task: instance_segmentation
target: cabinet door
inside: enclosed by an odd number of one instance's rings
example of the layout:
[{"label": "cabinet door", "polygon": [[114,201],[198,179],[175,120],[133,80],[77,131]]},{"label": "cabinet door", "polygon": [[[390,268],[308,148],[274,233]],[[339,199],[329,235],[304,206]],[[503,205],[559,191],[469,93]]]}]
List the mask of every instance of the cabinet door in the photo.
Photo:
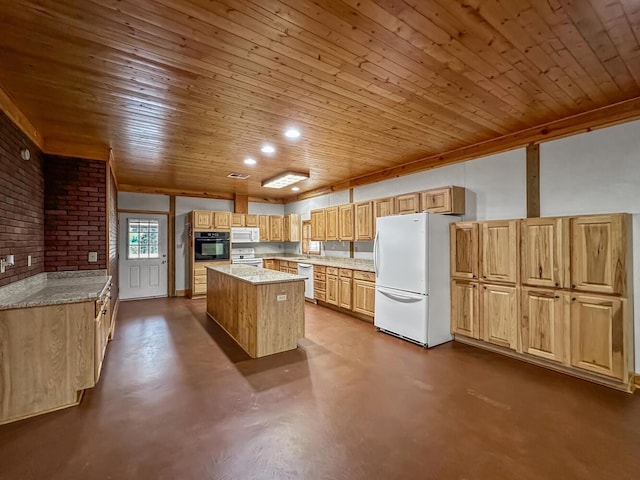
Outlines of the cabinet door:
[{"label": "cabinet door", "polygon": [[451,276],[456,278],[477,279],[479,266],[478,228],[478,224],[473,222],[450,223],[450,263]]},{"label": "cabinet door", "polygon": [[213,228],[212,219],[212,212],[208,211],[193,211],[193,217],[194,229],[206,230],[210,230]]},{"label": "cabinet door", "polygon": [[392,215],[395,213],[395,201],[394,197],[386,197],[388,198],[377,199],[373,200],[374,218],[377,218]]},{"label": "cabinet door", "polygon": [[493,221],[480,223],[481,233],[481,251],[480,267],[482,280],[503,282],[516,283],[518,279],[519,268],[518,241],[518,220],[510,220],[508,221]]},{"label": "cabinet door", "polygon": [[626,294],[626,241],[628,219],[626,215],[602,215],[574,218],[570,219],[571,231],[571,288],[583,291],[602,293]]},{"label": "cabinet door", "polygon": [[301,241],[302,234],[301,229],[301,218],[299,214],[289,214],[284,216],[283,221],[283,241],[297,242]]},{"label": "cabinet door", "polygon": [[231,226],[231,212],[213,212],[214,222],[214,230],[229,230]]},{"label": "cabinet door", "polygon": [[310,215],[311,223],[311,240],[316,241],[323,241],[326,239],[325,216],[325,210],[323,209],[311,211]]},{"label": "cabinet door", "polygon": [[568,364],[569,342],[569,330],[568,326],[569,318],[569,298],[567,293],[561,291],[527,288],[523,288],[522,293],[520,328],[520,337],[523,353],[532,355],[565,364]]},{"label": "cabinet door", "polygon": [[518,303],[517,288],[514,286],[492,285],[483,285],[481,302],[482,314],[480,322],[482,327],[482,339],[486,341],[497,345],[515,350],[517,346],[516,326],[518,321]]},{"label": "cabinet door", "polygon": [[415,193],[405,194],[396,196],[395,208],[396,214],[401,214],[418,213],[420,210],[420,202],[419,193]]},{"label": "cabinet door", "polygon": [[603,296],[574,294],[571,299],[570,321],[571,329],[571,365],[584,370],[626,381],[627,373],[627,361],[626,330],[626,324],[624,314],[624,300],[619,298]]},{"label": "cabinet door", "polygon": [[426,210],[432,213],[447,213],[451,212],[451,192],[449,188],[444,188],[440,189],[436,189],[427,191],[421,193],[421,206],[422,210]]},{"label": "cabinet door", "polygon": [[355,226],[355,240],[373,240],[373,228],[372,201],[362,202],[355,204],[356,219]]},{"label": "cabinet door", "polygon": [[339,239],[338,232],[338,206],[331,207],[325,208],[325,237],[327,241],[335,241]]},{"label": "cabinet door", "polygon": [[326,303],[332,304],[337,306],[339,301],[339,277],[335,275],[327,275],[326,280]]},{"label": "cabinet door", "polygon": [[245,225],[245,219],[244,214],[236,213],[232,213],[231,216],[231,227],[244,227]]},{"label": "cabinet door", "polygon": [[269,235],[270,241],[282,241],[283,237],[283,216],[279,215],[269,215]]},{"label": "cabinet door", "polygon": [[568,243],[568,224],[566,219],[554,218],[529,218],[521,221],[521,282],[533,286],[565,288],[568,281],[569,248]]},{"label": "cabinet door", "polygon": [[479,313],[478,308],[479,304],[478,299],[478,284],[475,282],[470,282],[454,280],[451,285],[451,329],[452,333],[479,339],[480,335]]},{"label": "cabinet door", "polygon": [[290,222],[290,217],[289,215],[285,215],[282,220],[282,237],[283,241],[287,242],[291,241],[290,238],[291,227]]},{"label": "cabinet door", "polygon": [[258,220],[258,215],[254,214],[245,214],[244,217],[245,226],[248,227],[259,227]]},{"label": "cabinet door", "polygon": [[353,282],[353,311],[374,317],[375,291],[375,283],[367,281],[359,280],[355,279]]},{"label": "cabinet door", "polygon": [[339,205],[339,239],[345,241],[352,241],[355,239],[354,224],[354,214],[355,210],[353,204]]},{"label": "cabinet door", "polygon": [[269,215],[258,215],[258,222],[260,233],[260,241],[270,241],[270,228]]},{"label": "cabinet door", "polygon": [[339,306],[346,309],[351,310],[352,308],[352,279],[344,277],[339,277],[339,296],[338,294],[339,302]]}]

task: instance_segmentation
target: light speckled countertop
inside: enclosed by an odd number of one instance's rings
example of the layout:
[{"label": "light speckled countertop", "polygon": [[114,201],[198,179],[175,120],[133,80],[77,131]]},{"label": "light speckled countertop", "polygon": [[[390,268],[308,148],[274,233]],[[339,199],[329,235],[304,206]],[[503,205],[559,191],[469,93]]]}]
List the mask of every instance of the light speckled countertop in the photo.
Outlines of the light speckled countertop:
[{"label": "light speckled countertop", "polygon": [[41,273],[0,288],[0,310],[33,307],[89,301],[95,301],[99,299],[111,281],[111,276],[106,276],[106,270],[92,270],[90,271],[59,272]]},{"label": "light speckled countertop", "polygon": [[245,265],[231,264],[232,265],[210,266],[206,268],[225,274],[254,285],[291,282],[300,281],[305,281],[304,277],[277,271]]},{"label": "light speckled countertop", "polygon": [[262,254],[264,255],[258,255],[264,259],[273,259],[318,265],[327,266],[373,272],[374,268],[373,261],[371,260],[336,257],[326,257],[313,255],[309,258],[302,255],[292,255]]}]

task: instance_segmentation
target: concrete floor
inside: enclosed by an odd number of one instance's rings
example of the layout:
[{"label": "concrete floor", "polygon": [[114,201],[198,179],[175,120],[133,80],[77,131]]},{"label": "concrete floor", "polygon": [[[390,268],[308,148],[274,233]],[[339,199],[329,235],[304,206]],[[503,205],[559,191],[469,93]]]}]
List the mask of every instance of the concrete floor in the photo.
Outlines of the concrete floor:
[{"label": "concrete floor", "polygon": [[0,427],[0,480],[146,479],[243,479],[520,479],[640,479],[640,397],[626,394],[453,342],[428,351],[375,331],[371,325],[317,306],[307,305],[307,336],[296,351],[256,360],[249,359],[220,328],[206,318],[204,300],[163,299],[121,303],[116,338],[109,346],[100,384],[86,394],[81,406]]}]

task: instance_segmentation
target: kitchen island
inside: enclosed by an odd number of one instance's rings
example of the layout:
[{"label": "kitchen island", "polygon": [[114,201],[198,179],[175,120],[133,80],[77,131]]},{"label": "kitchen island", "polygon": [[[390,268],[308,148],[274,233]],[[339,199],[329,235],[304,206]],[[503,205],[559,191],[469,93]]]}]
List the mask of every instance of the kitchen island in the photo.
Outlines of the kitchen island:
[{"label": "kitchen island", "polygon": [[297,339],[304,337],[304,277],[245,265],[223,265],[207,267],[207,315],[215,320],[253,359],[297,348]]}]

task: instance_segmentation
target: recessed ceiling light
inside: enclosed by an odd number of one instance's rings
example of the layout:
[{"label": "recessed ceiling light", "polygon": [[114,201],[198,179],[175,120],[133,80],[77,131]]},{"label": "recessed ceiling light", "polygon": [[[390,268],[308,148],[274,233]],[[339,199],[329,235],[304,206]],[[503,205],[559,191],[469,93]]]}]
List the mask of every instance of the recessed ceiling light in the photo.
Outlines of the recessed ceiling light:
[{"label": "recessed ceiling light", "polygon": [[288,138],[292,139],[296,139],[300,137],[300,132],[298,129],[294,128],[289,128],[285,131],[284,135]]},{"label": "recessed ceiling light", "polygon": [[244,161],[245,164],[248,165],[254,165],[258,162],[252,158],[246,158]]},{"label": "recessed ceiling light", "polygon": [[309,178],[309,173],[288,171],[280,174],[274,177],[269,179],[262,182],[262,186],[268,188],[283,188],[298,182]]},{"label": "recessed ceiling light", "polygon": [[301,189],[298,187],[292,187],[292,191],[298,191]]},{"label": "recessed ceiling light", "polygon": [[261,149],[261,152],[267,154],[271,154],[275,153],[275,147],[269,144],[264,144]]}]

